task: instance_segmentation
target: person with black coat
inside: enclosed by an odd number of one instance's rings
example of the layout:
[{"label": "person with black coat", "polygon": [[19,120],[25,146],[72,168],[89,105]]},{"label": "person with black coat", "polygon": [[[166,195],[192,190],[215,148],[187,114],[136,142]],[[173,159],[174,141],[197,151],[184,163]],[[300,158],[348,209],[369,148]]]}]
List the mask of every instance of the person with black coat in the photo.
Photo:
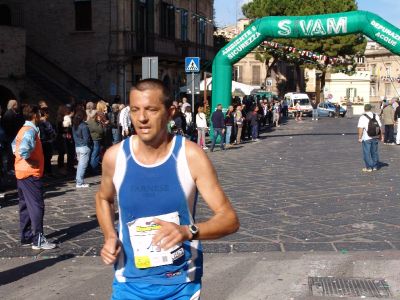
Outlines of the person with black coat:
[{"label": "person with black coat", "polygon": [[218,138],[219,135],[221,140],[220,143],[221,150],[225,150],[224,143],[225,124],[225,120],[224,115],[222,111],[222,105],[218,103],[216,111],[212,114],[212,118],[211,119],[213,127],[213,137],[210,151],[213,152],[217,138]]}]

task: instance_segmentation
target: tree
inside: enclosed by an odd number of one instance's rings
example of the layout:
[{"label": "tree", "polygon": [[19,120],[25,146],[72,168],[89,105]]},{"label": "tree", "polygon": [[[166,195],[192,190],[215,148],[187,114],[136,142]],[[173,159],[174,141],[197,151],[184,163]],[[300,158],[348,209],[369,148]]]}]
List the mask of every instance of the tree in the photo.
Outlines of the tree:
[{"label": "tree", "polygon": [[[288,62],[293,63],[299,75],[301,71],[301,67],[315,68],[321,71],[321,91],[325,87],[325,74],[329,67],[333,73],[338,72],[342,72],[350,74],[355,72],[355,57],[363,55],[366,44],[366,39],[359,35],[352,34],[344,36],[336,36],[328,38],[296,39],[279,39],[273,40],[279,43],[293,47],[323,54],[327,56],[338,57],[342,57],[342,63],[332,66],[327,61],[323,64],[313,64],[298,55],[288,55],[271,54],[270,50],[265,59],[272,55],[272,59],[277,59]],[[357,10],[357,4],[355,0],[254,0],[242,6],[243,15],[251,19],[260,18],[266,16],[284,16],[324,14],[342,12]]]}]

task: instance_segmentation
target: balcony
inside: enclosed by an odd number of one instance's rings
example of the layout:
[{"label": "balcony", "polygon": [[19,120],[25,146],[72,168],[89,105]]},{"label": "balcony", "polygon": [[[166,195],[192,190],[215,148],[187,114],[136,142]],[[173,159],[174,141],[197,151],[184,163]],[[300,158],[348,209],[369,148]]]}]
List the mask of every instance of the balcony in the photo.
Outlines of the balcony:
[{"label": "balcony", "polygon": [[202,46],[193,42],[176,39],[167,38],[154,33],[145,35],[135,32],[126,31],[122,32],[112,32],[113,36],[113,41],[116,41],[111,51],[111,56],[116,56],[135,57],[139,58],[145,56],[158,56],[162,60],[169,60],[183,62],[183,58],[187,56],[199,56],[204,60],[212,60],[217,52],[215,48],[210,46]]}]

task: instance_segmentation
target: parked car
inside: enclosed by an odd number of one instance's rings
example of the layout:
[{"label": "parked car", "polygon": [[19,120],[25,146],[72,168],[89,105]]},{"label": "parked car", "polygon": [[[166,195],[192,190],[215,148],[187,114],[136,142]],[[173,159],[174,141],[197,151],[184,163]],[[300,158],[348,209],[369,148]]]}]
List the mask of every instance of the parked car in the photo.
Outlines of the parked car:
[{"label": "parked car", "polygon": [[[320,102],[318,106],[318,116],[321,117],[334,117],[336,109],[335,104],[334,104],[330,102]],[[344,117],[346,113],[346,109],[341,106],[340,107],[340,116],[343,117]]]}]

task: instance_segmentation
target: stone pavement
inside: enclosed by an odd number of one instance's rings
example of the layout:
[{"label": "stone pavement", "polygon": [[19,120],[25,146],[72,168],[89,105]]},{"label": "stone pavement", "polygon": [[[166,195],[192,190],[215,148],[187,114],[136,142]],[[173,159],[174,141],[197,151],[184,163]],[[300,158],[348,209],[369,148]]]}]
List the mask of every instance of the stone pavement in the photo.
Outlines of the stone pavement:
[{"label": "stone pavement", "polygon": [[[338,119],[324,118],[315,123],[308,118],[300,124],[290,119],[288,124],[262,134],[259,142],[246,143],[221,152],[218,148],[209,155],[215,166],[223,186],[239,215],[241,226],[239,232],[220,240],[203,242],[206,253],[228,253],[310,251],[376,251],[400,249],[400,191],[398,187],[400,163],[400,147],[380,144],[381,169],[374,173],[362,174],[361,146],[357,142],[356,128],[357,119]],[[98,255],[102,242],[102,236],[95,216],[94,195],[99,185],[99,176],[88,179],[91,188],[77,190],[73,181],[56,181],[46,187],[45,232],[48,238],[60,244],[58,249],[40,252],[18,246],[18,201],[15,194],[10,194],[0,202],[0,258],[27,257],[90,256]],[[211,214],[200,199],[196,219],[202,220]]]}]

